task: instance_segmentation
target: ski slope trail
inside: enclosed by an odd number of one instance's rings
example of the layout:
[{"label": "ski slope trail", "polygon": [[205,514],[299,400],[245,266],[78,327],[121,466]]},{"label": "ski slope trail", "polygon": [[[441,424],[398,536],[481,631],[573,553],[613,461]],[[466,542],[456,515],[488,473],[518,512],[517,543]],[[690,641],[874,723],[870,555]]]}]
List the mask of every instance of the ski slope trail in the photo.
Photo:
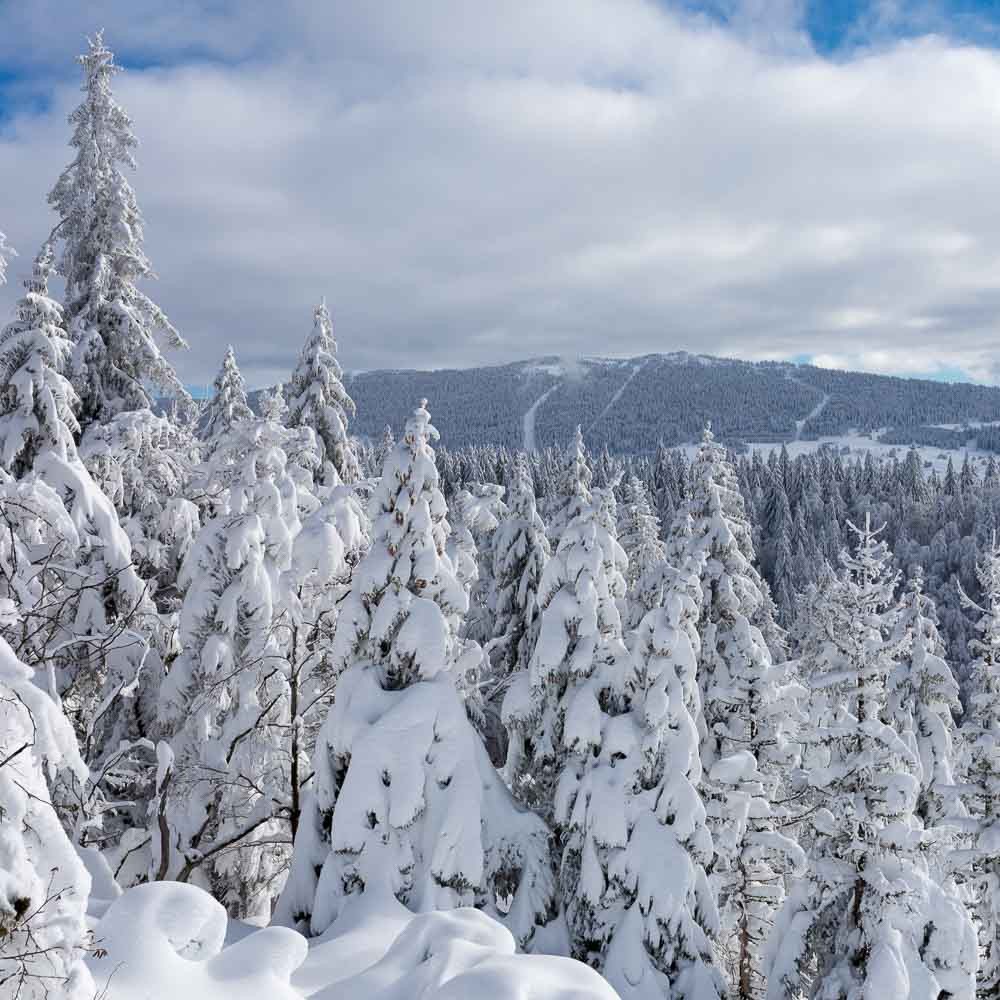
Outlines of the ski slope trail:
[{"label": "ski slope trail", "polygon": [[546,400],[559,386],[562,382],[557,382],[543,393],[529,408],[523,416],[523,450],[528,453],[537,451],[535,430],[537,412],[539,408]]},{"label": "ski slope trail", "polygon": [[633,366],[630,374],[618,389],[614,393],[607,404],[590,424],[587,429],[589,433],[603,418],[607,416],[619,401],[630,384],[636,376],[645,366],[647,362],[645,361]]},{"label": "ski slope trail", "polygon": [[[807,423],[820,415],[828,404],[831,398],[829,394],[822,393],[822,398],[804,418],[795,421],[795,434],[793,440],[798,442],[801,438],[801,434],[804,427]],[[789,373],[785,375],[788,380],[817,392],[821,391]]]}]

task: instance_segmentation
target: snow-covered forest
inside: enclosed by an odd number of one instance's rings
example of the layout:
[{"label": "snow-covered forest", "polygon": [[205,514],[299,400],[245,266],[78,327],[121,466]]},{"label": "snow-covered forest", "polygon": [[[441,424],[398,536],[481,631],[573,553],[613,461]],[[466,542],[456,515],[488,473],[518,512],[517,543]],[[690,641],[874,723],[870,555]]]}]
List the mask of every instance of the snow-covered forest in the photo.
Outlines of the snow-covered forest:
[{"label": "snow-covered forest", "polygon": [[300,352],[285,381],[249,403],[235,332],[207,403],[191,400],[170,360],[186,343],[156,302],[136,191],[133,122],[114,98],[115,59],[98,34],[82,57],[82,100],[70,119],[68,166],[53,171],[53,227],[30,264],[0,238],[0,280],[24,275],[22,298],[0,334],[0,998],[511,998],[961,1000],[1000,995],[1000,471],[995,461],[928,467],[914,447],[891,460],[855,460],[834,450],[737,454],[706,425],[692,448],[611,453],[579,429],[544,449],[439,440],[432,400],[418,398],[379,435],[361,435],[326,301],[303,310]]}]

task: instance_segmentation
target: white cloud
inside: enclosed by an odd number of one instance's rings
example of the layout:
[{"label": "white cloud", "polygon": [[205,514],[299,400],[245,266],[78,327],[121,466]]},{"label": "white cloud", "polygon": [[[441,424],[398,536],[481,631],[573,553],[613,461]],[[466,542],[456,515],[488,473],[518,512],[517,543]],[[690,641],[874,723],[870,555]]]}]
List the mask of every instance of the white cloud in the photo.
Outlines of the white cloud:
[{"label": "white cloud", "polygon": [[[170,65],[122,75],[117,88],[142,140],[135,186],[147,218],[147,248],[162,279],[153,292],[193,346],[177,363],[188,381],[208,381],[227,342],[234,341],[253,384],[285,375],[308,328],[312,301],[326,293],[333,306],[346,366],[459,365],[540,354],[628,354],[681,348],[755,358],[818,355],[875,370],[921,373],[959,366],[984,380],[1000,381],[993,359],[1000,299],[1000,219],[993,210],[1000,157],[995,137],[995,96],[1000,90],[1000,58],[992,52],[925,38],[834,64],[812,54],[799,31],[800,8],[791,2],[771,22],[748,0],[733,32],[636,0],[540,0],[510,4],[441,0],[432,3],[316,4],[213,6],[204,17],[195,3],[137,8],[102,0],[108,42],[148,62],[160,52]],[[44,195],[69,157],[65,115],[79,95],[69,71],[84,16],[74,12],[55,33],[42,3],[20,5],[0,50],[32,53],[32,72],[55,72],[49,110],[0,125],[0,225],[27,259],[52,226]],[[0,291],[0,310],[7,311],[16,289]]]}]

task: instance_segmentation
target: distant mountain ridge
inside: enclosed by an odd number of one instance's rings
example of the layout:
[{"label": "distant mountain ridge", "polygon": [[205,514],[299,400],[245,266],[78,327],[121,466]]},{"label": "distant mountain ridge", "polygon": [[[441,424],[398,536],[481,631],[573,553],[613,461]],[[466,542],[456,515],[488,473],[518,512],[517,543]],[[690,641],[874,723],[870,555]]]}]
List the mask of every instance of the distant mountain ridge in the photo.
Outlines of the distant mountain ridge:
[{"label": "distant mountain ridge", "polygon": [[388,423],[397,433],[419,399],[425,397],[446,447],[489,443],[517,448],[564,444],[579,423],[590,448],[635,453],[652,451],[660,441],[671,446],[695,441],[709,419],[719,438],[730,444],[807,440],[846,434],[849,430],[882,431],[881,440],[902,444],[917,443],[950,448],[963,447],[972,433],[981,448],[1000,450],[1000,414],[1000,388],[839,371],[783,362],[751,362],[678,352],[621,359],[543,357],[494,366],[464,369],[371,371],[346,375],[345,382],[359,409],[351,430],[376,440]]}]

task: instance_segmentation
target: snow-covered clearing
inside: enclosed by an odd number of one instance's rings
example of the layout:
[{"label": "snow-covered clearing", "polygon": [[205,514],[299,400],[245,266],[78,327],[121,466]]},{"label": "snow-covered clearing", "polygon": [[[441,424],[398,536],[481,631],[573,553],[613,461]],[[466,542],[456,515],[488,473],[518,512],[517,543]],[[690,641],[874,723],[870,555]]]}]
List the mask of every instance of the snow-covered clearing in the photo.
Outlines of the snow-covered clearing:
[{"label": "snow-covered clearing", "polygon": [[566,958],[520,955],[509,932],[483,913],[469,909],[415,915],[395,900],[355,899],[328,933],[310,942],[294,931],[281,927],[254,928],[229,922],[222,906],[197,887],[165,881],[138,886],[114,900],[94,928],[99,951],[88,963],[104,1000],[302,1000],[419,1000],[432,997],[444,1000],[474,997],[493,1000],[614,1000],[616,994],[598,974],[586,966]]},{"label": "snow-covered clearing", "polygon": [[[832,448],[846,455],[857,457],[869,452],[876,458],[887,459],[894,455],[901,460],[908,450],[908,445],[884,443],[872,436],[858,432],[854,432],[844,435],[822,437],[816,440],[795,440],[784,444],[791,459],[826,447]],[[945,471],[950,457],[954,465],[960,465],[967,453],[973,466],[981,473],[988,461],[990,452],[971,449],[944,449],[926,444],[916,448],[926,469],[934,468],[939,474]],[[765,457],[772,451],[781,449],[782,442],[748,442],[747,446],[750,452],[760,452]],[[689,455],[694,453],[695,445],[685,447]]]},{"label": "snow-covered clearing", "polygon": [[542,394],[529,408],[523,416],[523,450],[529,453],[537,451],[535,430],[537,410],[558,387],[561,383],[557,382]]},{"label": "snow-covered clearing", "polygon": [[968,429],[973,430],[981,428],[1000,426],[1000,421],[983,421],[970,420],[959,423],[946,423],[930,424],[929,426],[938,429],[955,431]]}]

